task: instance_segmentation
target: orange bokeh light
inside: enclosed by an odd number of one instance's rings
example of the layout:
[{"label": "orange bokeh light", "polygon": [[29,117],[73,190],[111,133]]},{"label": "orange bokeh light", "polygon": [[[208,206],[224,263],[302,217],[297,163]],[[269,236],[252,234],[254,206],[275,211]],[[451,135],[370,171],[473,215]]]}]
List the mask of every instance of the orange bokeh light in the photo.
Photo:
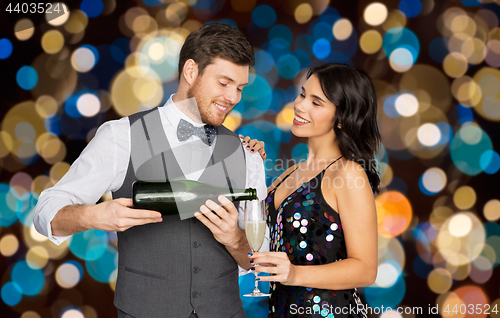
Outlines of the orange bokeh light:
[{"label": "orange bokeh light", "polygon": [[487,317],[487,313],[491,313],[491,308],[489,308],[489,300],[486,294],[480,287],[474,286],[463,286],[452,292],[448,296],[440,306],[440,312],[443,317],[465,318],[470,317],[479,317],[477,318]]},{"label": "orange bokeh light", "polygon": [[378,234],[385,237],[394,237],[399,235],[407,229],[412,219],[412,208],[408,199],[401,193],[397,191],[390,191],[383,193],[376,198],[376,204],[378,223]]}]

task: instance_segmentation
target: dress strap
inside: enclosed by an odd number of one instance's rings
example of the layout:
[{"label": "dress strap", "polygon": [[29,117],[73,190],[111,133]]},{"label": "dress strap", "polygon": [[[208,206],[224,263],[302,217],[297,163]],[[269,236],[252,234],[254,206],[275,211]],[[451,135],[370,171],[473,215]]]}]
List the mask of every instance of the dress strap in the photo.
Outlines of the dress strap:
[{"label": "dress strap", "polygon": [[287,175],[275,186],[273,190],[276,190],[290,175],[298,169],[298,165],[297,163],[297,167],[291,172]]},{"label": "dress strap", "polygon": [[324,169],[323,170],[321,173],[321,176],[323,176],[324,172],[333,164],[335,163],[343,157],[343,155],[340,156],[340,157],[335,160],[331,163]]}]

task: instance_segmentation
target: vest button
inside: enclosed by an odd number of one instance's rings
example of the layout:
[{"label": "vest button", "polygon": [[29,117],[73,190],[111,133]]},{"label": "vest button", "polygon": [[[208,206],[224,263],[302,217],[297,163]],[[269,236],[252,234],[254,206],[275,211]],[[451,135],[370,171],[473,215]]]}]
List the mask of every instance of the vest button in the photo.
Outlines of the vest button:
[{"label": "vest button", "polygon": [[195,242],[192,243],[192,245],[194,248],[198,248],[201,244],[200,243],[195,241]]},{"label": "vest button", "polygon": [[197,298],[200,294],[197,292],[193,292],[192,295],[193,298]]},{"label": "vest button", "polygon": [[200,268],[196,267],[195,268],[194,266],[193,271],[195,274],[200,272],[202,270]]}]

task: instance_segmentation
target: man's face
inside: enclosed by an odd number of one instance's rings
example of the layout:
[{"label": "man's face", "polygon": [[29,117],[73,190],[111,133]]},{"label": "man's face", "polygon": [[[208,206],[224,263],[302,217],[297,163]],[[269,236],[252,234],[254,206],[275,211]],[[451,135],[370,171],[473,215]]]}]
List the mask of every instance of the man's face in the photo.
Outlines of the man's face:
[{"label": "man's face", "polygon": [[232,109],[241,99],[241,92],[244,86],[248,84],[249,67],[238,65],[232,62],[219,58],[215,58],[210,65],[205,68],[202,76],[198,76],[188,92],[188,98],[195,98],[202,122],[208,124],[216,126],[220,126],[228,114]]}]

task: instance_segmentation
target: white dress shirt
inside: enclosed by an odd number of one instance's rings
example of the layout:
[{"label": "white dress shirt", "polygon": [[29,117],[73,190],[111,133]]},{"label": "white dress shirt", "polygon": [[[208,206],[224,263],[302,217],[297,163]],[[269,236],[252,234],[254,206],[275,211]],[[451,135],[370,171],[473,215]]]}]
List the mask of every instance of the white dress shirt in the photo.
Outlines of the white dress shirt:
[{"label": "white dress shirt", "polygon": [[[109,121],[100,126],[94,137],[71,166],[69,170],[56,185],[42,192],[35,208],[33,220],[36,230],[56,244],[59,245],[71,236],[53,236],[51,229],[51,222],[57,212],[65,206],[81,204],[85,205],[94,204],[106,193],[118,190],[123,184],[129,164],[131,139],[130,134],[130,124],[127,116],[118,120]],[[182,118],[197,127],[204,125],[196,123],[178,109],[172,100],[173,94],[164,106],[159,108],[162,124],[169,143],[178,162],[187,180],[198,180],[207,164],[215,146],[217,139],[209,147],[195,135],[181,142],[177,139],[177,126]],[[263,162],[259,154],[246,151],[246,188],[256,188],[259,200],[264,200],[267,195]],[[244,229],[244,211],[240,207],[238,223],[240,228]],[[267,237],[262,250],[268,250],[268,239]],[[193,152],[186,151],[186,145],[191,148]]]}]

